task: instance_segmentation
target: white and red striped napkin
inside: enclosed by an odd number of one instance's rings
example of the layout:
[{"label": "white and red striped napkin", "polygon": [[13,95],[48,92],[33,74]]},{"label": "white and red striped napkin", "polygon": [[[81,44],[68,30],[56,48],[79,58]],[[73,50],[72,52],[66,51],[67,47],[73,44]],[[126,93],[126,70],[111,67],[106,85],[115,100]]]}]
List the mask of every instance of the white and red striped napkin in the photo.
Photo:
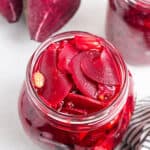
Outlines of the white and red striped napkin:
[{"label": "white and red striped napkin", "polygon": [[120,150],[150,150],[150,97],[142,100],[137,101],[136,104],[134,113],[131,121],[127,132],[123,140],[123,143]]}]

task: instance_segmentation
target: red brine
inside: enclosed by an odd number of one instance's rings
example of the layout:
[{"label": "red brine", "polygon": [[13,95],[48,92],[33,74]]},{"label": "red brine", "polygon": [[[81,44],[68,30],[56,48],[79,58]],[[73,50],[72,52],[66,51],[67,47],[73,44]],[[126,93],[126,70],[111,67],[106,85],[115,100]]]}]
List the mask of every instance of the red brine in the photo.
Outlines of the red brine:
[{"label": "red brine", "polygon": [[54,150],[113,150],[120,142],[128,126],[134,107],[134,102],[133,83],[131,74],[127,70],[126,66],[116,48],[102,38],[96,36],[89,33],[81,32],[67,32],[55,36],[49,39],[39,47],[39,48],[33,55],[27,68],[27,74],[25,82],[20,95],[19,104],[19,114],[24,128],[28,135],[36,142],[44,148]]},{"label": "red brine", "polygon": [[148,0],[109,0],[108,11],[107,16],[106,27],[106,31],[107,39],[117,47],[120,51],[127,62],[128,63],[134,65],[149,65],[150,63],[150,1]]}]

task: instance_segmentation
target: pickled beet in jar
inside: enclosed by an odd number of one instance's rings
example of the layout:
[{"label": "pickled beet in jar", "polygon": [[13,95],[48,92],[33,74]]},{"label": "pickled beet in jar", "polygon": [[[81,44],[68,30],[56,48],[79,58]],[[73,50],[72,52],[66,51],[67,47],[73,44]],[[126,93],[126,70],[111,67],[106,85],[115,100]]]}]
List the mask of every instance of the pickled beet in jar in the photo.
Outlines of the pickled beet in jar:
[{"label": "pickled beet in jar", "polygon": [[106,33],[107,39],[115,45],[121,52],[127,63],[134,65],[149,65],[150,63],[150,1],[148,0],[109,0],[108,11],[107,15],[106,28]]},{"label": "pickled beet in jar", "polygon": [[56,35],[50,38],[41,45],[35,52],[31,58],[27,67],[27,72],[25,81],[19,99],[19,115],[25,131],[31,138],[35,142],[45,149],[52,150],[113,150],[120,142],[129,124],[134,108],[134,101],[133,82],[132,77],[127,68],[122,58],[115,47],[105,40],[89,33],[77,31],[73,31]]}]

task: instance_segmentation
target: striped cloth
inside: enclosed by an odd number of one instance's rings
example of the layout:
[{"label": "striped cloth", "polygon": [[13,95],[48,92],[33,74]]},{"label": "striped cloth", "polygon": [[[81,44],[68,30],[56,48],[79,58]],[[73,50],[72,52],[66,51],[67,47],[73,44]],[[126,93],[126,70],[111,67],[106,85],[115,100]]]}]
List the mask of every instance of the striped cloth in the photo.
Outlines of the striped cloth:
[{"label": "striped cloth", "polygon": [[122,145],[120,150],[150,150],[150,97],[143,100],[137,101],[137,105],[136,103],[134,114],[131,121],[127,132],[123,140],[123,145]]}]

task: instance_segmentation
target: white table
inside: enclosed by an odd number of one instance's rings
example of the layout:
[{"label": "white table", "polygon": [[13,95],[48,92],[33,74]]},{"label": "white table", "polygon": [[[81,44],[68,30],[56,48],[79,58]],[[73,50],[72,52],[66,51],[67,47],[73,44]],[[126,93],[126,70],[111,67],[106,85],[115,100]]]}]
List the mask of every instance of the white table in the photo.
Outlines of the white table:
[{"label": "white table", "polygon": [[[24,18],[17,23],[13,24],[9,24],[0,16],[0,101],[0,150],[39,150],[39,148],[31,142],[29,138],[27,138],[23,131],[18,117],[17,106],[17,102],[21,85],[24,79],[25,75],[25,69],[30,56],[39,44],[29,39],[29,35],[25,23]],[[106,9],[106,5],[107,1],[105,0],[82,0],[81,6],[78,12],[70,22],[61,30],[59,32],[71,30],[81,30],[91,32],[104,37],[105,36],[104,31]],[[130,69],[134,77],[137,93],[138,98],[150,95],[150,67],[133,67],[129,66]]]}]

